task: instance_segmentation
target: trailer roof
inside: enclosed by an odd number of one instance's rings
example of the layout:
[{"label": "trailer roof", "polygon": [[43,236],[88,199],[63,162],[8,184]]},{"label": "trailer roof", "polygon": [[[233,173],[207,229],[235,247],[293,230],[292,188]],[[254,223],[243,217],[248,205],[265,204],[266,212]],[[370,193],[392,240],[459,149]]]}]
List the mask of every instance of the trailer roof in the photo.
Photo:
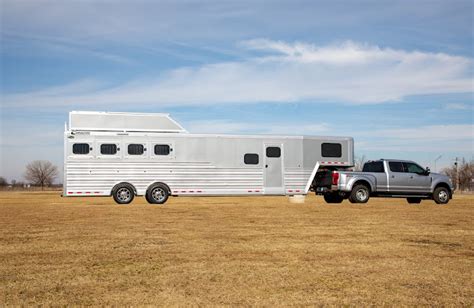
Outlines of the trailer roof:
[{"label": "trailer roof", "polygon": [[167,114],[163,113],[140,113],[118,112],[102,112],[80,111],[71,111],[69,114],[69,129],[76,131],[109,131],[132,132],[158,132],[181,133],[187,133],[187,131]]}]

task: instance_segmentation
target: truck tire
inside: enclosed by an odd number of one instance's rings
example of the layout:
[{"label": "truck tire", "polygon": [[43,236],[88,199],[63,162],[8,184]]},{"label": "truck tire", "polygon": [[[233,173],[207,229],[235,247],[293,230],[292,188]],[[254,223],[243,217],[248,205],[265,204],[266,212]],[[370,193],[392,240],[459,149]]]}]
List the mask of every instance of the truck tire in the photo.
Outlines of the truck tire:
[{"label": "truck tire", "polygon": [[131,185],[124,183],[125,184],[120,184],[115,187],[112,193],[112,195],[116,203],[121,204],[128,204],[132,202],[134,198],[135,195],[133,187]]},{"label": "truck tire", "polygon": [[324,195],[324,199],[326,202],[327,203],[331,203],[333,204],[338,203],[342,203],[342,202],[344,198],[338,194],[336,193],[327,193],[325,194]]},{"label": "truck tire", "polygon": [[365,185],[361,184],[354,186],[351,192],[349,197],[349,201],[352,203],[367,203],[370,197],[370,192],[369,188]]},{"label": "truck tire", "polygon": [[148,188],[145,198],[151,204],[164,204],[168,199],[170,194],[167,186],[163,184],[159,183]]},{"label": "truck tire", "polygon": [[448,189],[444,187],[438,187],[434,190],[433,195],[433,200],[438,204],[447,204],[449,201],[450,197],[450,193]]},{"label": "truck tire", "polygon": [[407,200],[408,203],[411,204],[417,204],[421,203],[421,198],[415,197],[408,197]]}]

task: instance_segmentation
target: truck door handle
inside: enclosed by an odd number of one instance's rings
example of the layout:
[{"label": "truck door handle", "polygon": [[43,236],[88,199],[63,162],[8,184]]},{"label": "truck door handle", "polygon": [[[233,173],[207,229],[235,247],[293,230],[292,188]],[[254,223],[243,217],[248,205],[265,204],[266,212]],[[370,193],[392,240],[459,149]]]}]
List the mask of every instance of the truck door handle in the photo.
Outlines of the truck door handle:
[{"label": "truck door handle", "polygon": [[411,179],[413,179],[413,176],[410,176]]},{"label": "truck door handle", "polygon": [[392,174],[391,178],[395,178],[394,174],[393,176]]}]

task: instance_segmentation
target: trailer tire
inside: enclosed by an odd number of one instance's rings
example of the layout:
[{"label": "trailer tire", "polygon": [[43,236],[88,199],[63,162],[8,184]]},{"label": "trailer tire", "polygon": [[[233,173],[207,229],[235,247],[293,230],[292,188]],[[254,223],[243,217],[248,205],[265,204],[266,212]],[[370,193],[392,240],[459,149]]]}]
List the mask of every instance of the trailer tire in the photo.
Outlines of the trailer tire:
[{"label": "trailer tire", "polygon": [[369,188],[365,185],[361,184],[354,186],[351,192],[349,197],[349,201],[352,203],[367,203],[370,197],[370,192]]},{"label": "trailer tire", "polygon": [[145,197],[147,201],[151,204],[163,204],[168,200],[170,193],[168,186],[162,183],[158,183],[149,187],[146,193]]},{"label": "trailer tire", "polygon": [[326,203],[334,204],[343,203],[341,202],[345,199],[343,197],[336,193],[327,193],[325,194],[324,195],[324,201],[325,199]]},{"label": "trailer tire", "polygon": [[446,188],[442,186],[440,186],[436,188],[433,193],[433,200],[438,204],[446,204],[449,202],[450,196],[450,191]]},{"label": "trailer tire", "polygon": [[407,200],[408,203],[411,204],[417,204],[421,203],[421,198],[415,197],[408,197]]},{"label": "trailer tire", "polygon": [[133,186],[129,184],[125,183],[122,183],[115,186],[112,192],[112,197],[113,195],[114,201],[118,204],[128,204],[132,202],[134,198],[135,194],[135,192]]}]

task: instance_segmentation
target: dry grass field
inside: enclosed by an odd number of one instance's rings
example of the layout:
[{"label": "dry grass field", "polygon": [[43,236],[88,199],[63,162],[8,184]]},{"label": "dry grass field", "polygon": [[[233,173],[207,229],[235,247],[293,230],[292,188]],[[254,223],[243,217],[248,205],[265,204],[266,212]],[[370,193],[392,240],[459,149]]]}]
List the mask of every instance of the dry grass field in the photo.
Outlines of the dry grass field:
[{"label": "dry grass field", "polygon": [[305,305],[421,305],[474,306],[474,196],[459,195],[446,206],[439,206],[430,201],[423,201],[421,205],[410,205],[401,199],[372,199],[367,205],[352,205],[346,201],[340,205],[326,205],[321,197],[309,196],[304,204],[292,204],[284,197],[198,198],[173,198],[164,206],[149,205],[140,197],[130,206],[118,206],[109,198],[61,198],[58,192],[0,192],[0,305],[67,305],[264,305],[268,306]]}]

